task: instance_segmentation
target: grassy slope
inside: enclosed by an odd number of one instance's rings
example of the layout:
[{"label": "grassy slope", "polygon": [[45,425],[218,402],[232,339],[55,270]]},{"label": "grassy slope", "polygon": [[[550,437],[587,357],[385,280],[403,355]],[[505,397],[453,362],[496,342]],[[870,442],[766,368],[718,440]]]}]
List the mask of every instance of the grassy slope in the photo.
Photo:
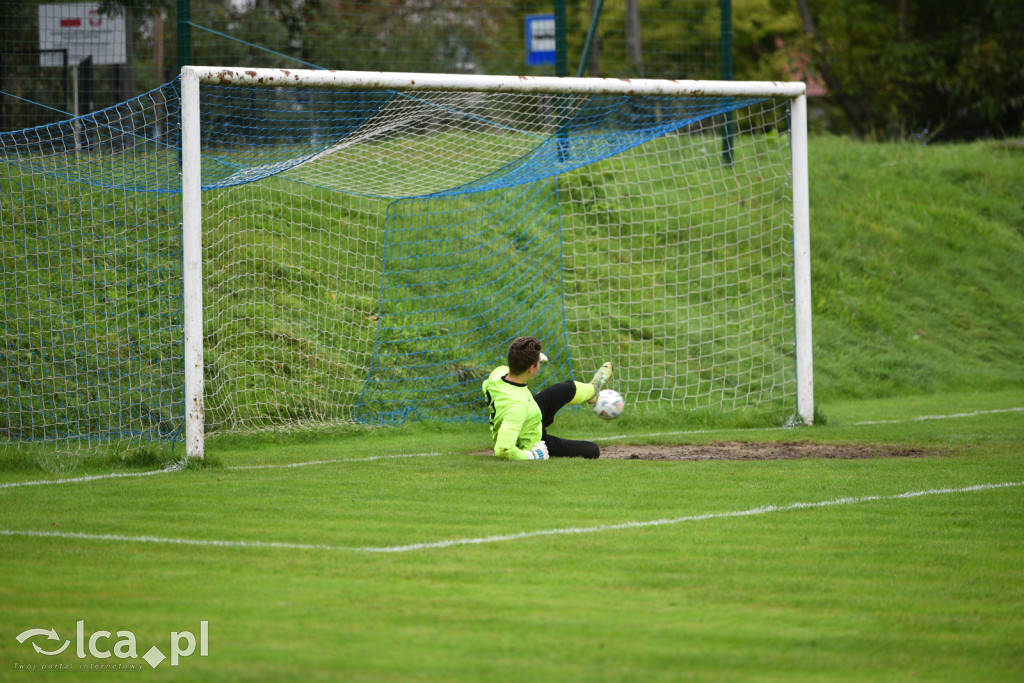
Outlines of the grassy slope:
[{"label": "grassy slope", "polygon": [[[811,140],[812,295],[814,308],[816,391],[820,404],[842,399],[1014,387],[1024,384],[1024,269],[1024,147],[985,142],[963,145],[868,144],[841,138],[817,137]],[[318,414],[326,410],[323,397],[301,398],[327,380],[292,381],[282,378],[281,402],[290,406],[316,405]],[[365,325],[377,285],[353,284],[363,303],[328,315]],[[601,269],[575,269],[572,278],[592,278],[591,289],[605,290]],[[287,304],[301,311],[322,301],[323,295],[289,297]],[[655,159],[639,155],[635,163],[652,163],[651,173],[662,173]],[[326,404],[340,404],[342,399],[332,394]],[[623,264],[617,269],[627,273],[636,265]],[[587,238],[603,239],[600,229]],[[632,254],[630,260],[639,262],[642,254]],[[275,352],[287,358],[284,345]],[[348,285],[331,284],[330,292]],[[607,200],[611,207],[627,201]],[[628,297],[631,290],[626,286],[620,296]],[[631,309],[626,301],[617,313]],[[587,292],[588,282],[576,286]],[[686,310],[683,320],[697,312]]]},{"label": "grassy slope", "polygon": [[[996,143],[938,146],[899,144],[867,144],[840,138],[818,137],[811,140],[812,264],[815,341],[816,391],[820,404],[841,399],[1012,387],[1024,384],[1024,372],[1018,359],[1024,356],[1024,220],[1024,148]],[[317,406],[311,413],[322,414],[352,399],[346,394],[302,398],[329,381],[318,376],[311,381],[281,378],[280,395],[273,399],[285,406]],[[328,315],[364,325],[375,305],[376,280],[352,285],[361,303]],[[581,291],[606,290],[602,269],[575,269],[572,278],[592,280],[575,283]],[[301,312],[325,298],[321,294],[289,297],[288,304]],[[612,270],[629,273],[642,259],[642,254],[631,254],[630,262]],[[663,172],[655,158],[638,155],[635,163],[651,163],[651,175]],[[597,309],[611,318],[631,309],[626,302],[617,309]],[[605,198],[609,206],[627,205],[626,200]],[[289,350],[283,346],[275,352],[285,359]],[[688,310],[679,316],[684,320],[698,313]],[[603,239],[598,229],[588,239]],[[331,284],[331,292],[348,285]],[[627,215],[618,217],[626,224],[632,224]],[[625,286],[620,296],[627,297],[631,290]]]},{"label": "grassy slope", "polygon": [[929,147],[905,144],[868,144],[833,138],[815,138],[811,140],[812,286],[814,317],[816,395],[819,401],[1012,386],[1024,382],[1024,189],[1024,147],[989,142]]},{"label": "grassy slope", "polygon": [[[867,144],[839,138],[816,137],[811,140],[812,261],[816,386],[819,406],[841,399],[1012,387],[1024,384],[1024,267],[1024,147],[988,142],[960,145]],[[242,412],[250,405],[283,418],[344,414],[363,384],[356,375],[344,375],[336,387],[320,374],[291,376],[289,362],[298,345],[301,354],[314,352],[325,369],[345,364],[337,349],[357,339],[373,340],[372,322],[377,290],[374,282],[311,282],[298,271],[292,274],[256,272],[249,277],[279,280],[295,291],[279,294],[273,326],[254,324],[256,282],[215,281],[208,300],[221,303],[218,286],[230,292],[232,324],[214,330],[208,355],[210,386],[223,386],[223,393],[209,396],[208,415],[217,422],[219,400],[233,390]],[[273,376],[273,389],[255,393],[249,385],[253,350],[239,345],[248,340],[267,346],[271,364],[256,368]],[[344,337],[307,340],[298,318],[324,316],[345,326]],[[295,199],[313,219],[308,229],[316,232],[330,202],[303,194]],[[57,285],[40,279],[41,294],[74,311],[83,308]],[[255,254],[266,251],[276,263],[275,247],[245,236]],[[268,216],[268,224],[307,225],[295,217]],[[374,243],[359,232],[354,250],[366,250]],[[364,365],[369,348],[346,351]],[[16,352],[25,339],[5,339],[5,347]],[[15,370],[0,382],[28,381]],[[601,274],[595,271],[591,288],[602,291]],[[337,260],[343,250],[315,256]],[[571,277],[584,279],[589,271],[577,268]],[[13,257],[12,244],[4,244],[4,258]],[[225,249],[230,258],[240,259],[238,249]],[[144,354],[138,361],[152,366],[155,360]],[[689,309],[679,316],[684,320],[697,314]],[[10,291],[25,293],[20,280]],[[244,328],[236,339],[229,336],[236,327]],[[703,344],[699,339],[686,342],[693,348]],[[81,357],[95,360],[87,347]],[[608,352],[593,347],[595,357]],[[69,412],[79,407],[69,398]],[[715,421],[714,414],[695,421]]]},{"label": "grassy slope", "polygon": [[[811,143],[812,292],[814,320],[816,397],[827,418],[829,404],[842,400],[1013,388],[1024,384],[1024,232],[1024,147],[996,142],[955,145],[870,144],[837,137],[813,137]],[[743,424],[744,417],[711,414],[703,415],[665,414],[663,421],[687,420],[692,424]],[[588,271],[576,268],[571,277],[585,279]],[[602,290],[596,269],[594,289]]]}]

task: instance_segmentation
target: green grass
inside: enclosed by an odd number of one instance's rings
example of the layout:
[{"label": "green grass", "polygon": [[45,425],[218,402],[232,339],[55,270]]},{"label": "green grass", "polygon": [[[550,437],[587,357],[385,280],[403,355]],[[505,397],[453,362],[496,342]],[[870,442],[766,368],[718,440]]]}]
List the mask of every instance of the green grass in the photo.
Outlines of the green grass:
[{"label": "green grass", "polygon": [[[0,679],[11,678],[17,664],[96,664],[69,651],[49,659],[14,638],[28,628],[54,628],[67,639],[83,619],[86,633],[132,631],[143,655],[153,644],[168,654],[170,633],[210,625],[210,656],[185,658],[175,670],[166,662],[146,675],[168,680],[622,680],[790,681],[845,680],[1021,681],[1024,674],[1024,490],[1021,486],[900,498],[899,493],[1024,481],[1024,157],[1018,148],[994,143],[932,147],[862,144],[832,137],[811,140],[812,244],[817,427],[769,430],[756,414],[715,411],[632,411],[608,424],[581,410],[561,415],[558,434],[611,444],[805,440],[907,447],[924,451],[923,457],[840,460],[669,462],[599,460],[510,463],[490,458],[486,430],[481,424],[423,424],[384,429],[345,425],[321,432],[224,436],[210,439],[206,464],[159,473],[182,449],[106,454],[76,462],[75,472],[59,472],[60,457],[9,448],[0,469],[0,530],[65,536],[0,535]],[[366,549],[518,534],[524,537],[386,553]],[[531,533],[703,516],[670,524],[546,535]],[[877,500],[733,516],[728,513],[871,496]],[[328,314],[355,323],[364,319],[356,291]],[[219,542],[208,545],[104,539],[102,535]],[[615,194],[593,189],[593,199],[616,211]],[[291,346],[289,323],[280,322],[273,342]]]},{"label": "green grass", "polygon": [[[1024,672],[1024,496],[1021,487],[892,499],[902,492],[1024,481],[1021,412],[988,412],[974,416],[921,421],[920,416],[1024,407],[1024,391],[991,394],[938,395],[907,406],[894,399],[836,403],[827,426],[797,430],[733,430],[654,436],[622,417],[617,427],[636,441],[810,440],[911,445],[928,451],[927,457],[758,462],[557,461],[515,464],[472,453],[488,448],[485,433],[464,426],[364,431],[323,440],[212,441],[215,466],[137,478],[0,489],[2,529],[103,535],[325,546],[330,548],[213,547],[91,539],[0,535],[0,624],[0,665],[10,672],[15,662],[82,664],[72,652],[46,659],[13,639],[23,629],[52,626],[65,638],[84,620],[86,637],[100,630],[131,630],[142,655],[153,644],[168,654],[170,633],[210,624],[210,655],[183,659],[176,672],[166,663],[146,674],[163,678],[362,680],[929,680],[1018,680]],[[388,553],[351,550],[678,518],[866,496],[883,499],[825,507]],[[285,464],[332,460],[304,467],[234,469],[254,465]],[[858,425],[866,419],[892,423]]]},{"label": "green grass", "polygon": [[816,393],[821,399],[895,396],[951,390],[1019,386],[1024,379],[1024,243],[1024,150],[1019,146],[994,142],[928,147],[905,144],[864,144],[842,139],[812,139],[811,150],[812,291],[814,315]]}]

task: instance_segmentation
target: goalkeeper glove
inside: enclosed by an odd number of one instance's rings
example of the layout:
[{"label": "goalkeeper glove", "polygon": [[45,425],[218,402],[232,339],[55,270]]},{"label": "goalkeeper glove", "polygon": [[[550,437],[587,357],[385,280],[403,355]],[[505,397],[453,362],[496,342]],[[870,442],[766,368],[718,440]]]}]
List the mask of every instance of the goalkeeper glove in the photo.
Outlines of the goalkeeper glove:
[{"label": "goalkeeper glove", "polygon": [[541,460],[545,460],[549,459],[548,449],[546,443],[542,440],[533,445],[530,449],[530,459]]}]

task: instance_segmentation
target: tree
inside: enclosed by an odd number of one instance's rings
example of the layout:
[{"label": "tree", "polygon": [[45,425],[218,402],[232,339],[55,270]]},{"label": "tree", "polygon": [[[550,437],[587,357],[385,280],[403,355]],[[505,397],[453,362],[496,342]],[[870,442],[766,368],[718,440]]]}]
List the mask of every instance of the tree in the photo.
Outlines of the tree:
[{"label": "tree", "polygon": [[791,47],[797,43],[802,32],[800,18],[791,0],[733,0],[733,53],[735,79],[740,80],[782,80],[791,78],[794,58]]},{"label": "tree", "polygon": [[1020,47],[1020,36],[1024,34],[1024,3],[999,0],[979,0],[969,4],[954,0],[856,0],[797,0],[812,64],[824,77],[831,97],[843,108],[856,132],[892,137],[914,132],[964,137],[1017,134],[1024,119],[1024,51]]}]

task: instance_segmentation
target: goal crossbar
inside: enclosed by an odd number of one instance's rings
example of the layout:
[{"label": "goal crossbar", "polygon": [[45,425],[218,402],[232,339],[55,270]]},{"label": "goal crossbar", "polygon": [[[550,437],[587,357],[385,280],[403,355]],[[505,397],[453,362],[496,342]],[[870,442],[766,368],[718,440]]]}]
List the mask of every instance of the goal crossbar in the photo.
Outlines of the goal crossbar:
[{"label": "goal crossbar", "polygon": [[194,76],[199,83],[207,85],[275,87],[336,88],[367,90],[504,92],[563,94],[609,94],[663,96],[738,96],[794,98],[806,94],[806,85],[801,82],[630,79],[517,76],[343,71],[184,66],[182,70],[182,78]]}]

